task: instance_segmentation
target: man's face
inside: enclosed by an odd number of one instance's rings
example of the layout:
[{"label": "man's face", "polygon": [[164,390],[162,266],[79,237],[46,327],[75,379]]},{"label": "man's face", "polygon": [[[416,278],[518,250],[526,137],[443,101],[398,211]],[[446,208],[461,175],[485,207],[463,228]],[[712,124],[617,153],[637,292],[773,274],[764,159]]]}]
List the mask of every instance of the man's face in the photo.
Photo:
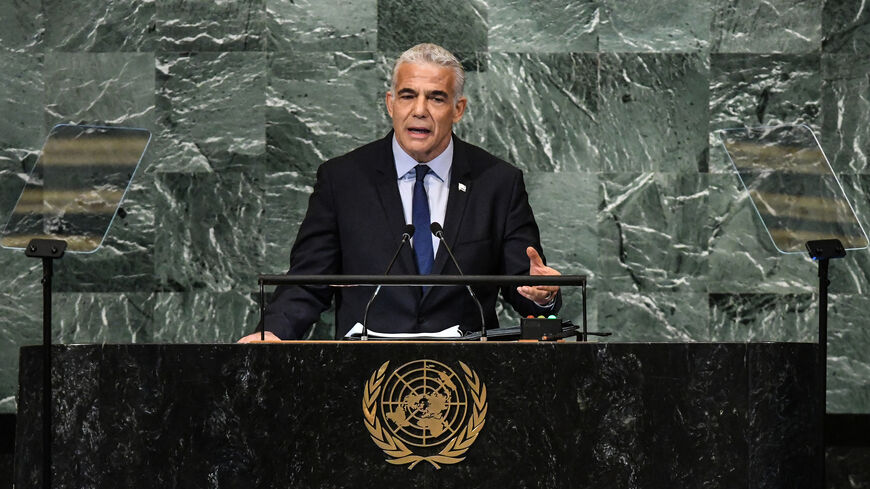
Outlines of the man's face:
[{"label": "man's face", "polygon": [[454,90],[454,73],[452,69],[434,64],[403,63],[399,66],[396,79],[395,96],[389,91],[386,96],[386,107],[392,119],[396,138],[401,148],[418,162],[428,162],[443,152],[449,144],[453,124],[460,120],[464,112],[467,100],[463,97],[456,101]]}]

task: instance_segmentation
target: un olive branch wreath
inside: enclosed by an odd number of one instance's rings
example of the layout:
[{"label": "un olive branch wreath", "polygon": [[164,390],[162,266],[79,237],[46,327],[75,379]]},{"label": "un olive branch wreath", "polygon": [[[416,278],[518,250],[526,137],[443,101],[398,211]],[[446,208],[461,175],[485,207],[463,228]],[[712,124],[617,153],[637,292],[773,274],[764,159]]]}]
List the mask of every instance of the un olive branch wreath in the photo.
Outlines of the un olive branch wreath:
[{"label": "un olive branch wreath", "polygon": [[366,428],[375,444],[389,456],[388,463],[396,465],[409,464],[409,471],[421,461],[430,462],[437,470],[441,468],[439,464],[454,464],[464,460],[463,455],[475,441],[484,426],[487,409],[486,398],[486,386],[480,380],[476,373],[463,363],[459,362],[470,388],[474,407],[468,423],[438,454],[424,457],[413,453],[399,438],[391,436],[382,426],[376,414],[376,403],[384,378],[384,373],[389,363],[388,360],[373,374],[365,385],[362,405]]}]

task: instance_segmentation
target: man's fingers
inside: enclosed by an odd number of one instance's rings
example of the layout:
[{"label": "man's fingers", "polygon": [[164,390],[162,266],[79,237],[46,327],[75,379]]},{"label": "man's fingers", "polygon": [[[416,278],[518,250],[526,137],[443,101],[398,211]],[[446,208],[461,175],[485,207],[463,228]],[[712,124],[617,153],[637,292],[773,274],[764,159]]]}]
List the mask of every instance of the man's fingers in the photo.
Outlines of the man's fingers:
[{"label": "man's fingers", "polygon": [[536,301],[536,299],[532,293],[533,292],[531,292],[533,288],[528,286],[522,286],[517,288],[518,293],[527,299],[534,301]]},{"label": "man's fingers", "polygon": [[559,289],[558,287],[550,286],[522,286],[517,288],[518,293],[524,297],[541,305],[546,305],[554,298]]},{"label": "man's fingers", "polygon": [[526,250],[527,255],[530,260],[530,268],[541,267],[545,266],[542,259],[539,254],[534,247],[529,246]]}]

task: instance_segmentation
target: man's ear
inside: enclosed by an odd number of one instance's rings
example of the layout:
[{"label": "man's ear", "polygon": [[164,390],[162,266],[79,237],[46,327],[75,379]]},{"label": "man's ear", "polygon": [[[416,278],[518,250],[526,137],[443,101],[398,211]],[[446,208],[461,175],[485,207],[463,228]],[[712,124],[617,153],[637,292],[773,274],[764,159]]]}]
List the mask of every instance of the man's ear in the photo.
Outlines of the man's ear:
[{"label": "man's ear", "polygon": [[453,118],[453,123],[456,123],[460,121],[464,114],[467,103],[467,98],[463,96],[457,101],[456,106],[456,110],[455,114]]},{"label": "man's ear", "polygon": [[392,95],[391,91],[387,91],[385,98],[385,103],[388,113],[391,117],[393,116],[392,112]]}]

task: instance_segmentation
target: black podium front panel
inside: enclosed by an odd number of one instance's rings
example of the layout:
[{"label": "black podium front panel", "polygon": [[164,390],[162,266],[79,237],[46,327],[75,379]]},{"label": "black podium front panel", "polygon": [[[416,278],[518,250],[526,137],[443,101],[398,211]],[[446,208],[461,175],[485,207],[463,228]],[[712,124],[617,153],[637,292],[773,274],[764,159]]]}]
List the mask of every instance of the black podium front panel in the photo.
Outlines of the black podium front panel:
[{"label": "black podium front panel", "polygon": [[[444,344],[347,342],[252,345],[101,345],[54,347],[54,487],[73,488],[286,488],[381,487],[543,488],[810,487],[818,470],[818,412],[814,400],[815,344],[544,344],[534,343]],[[17,487],[39,487],[41,465],[40,406],[41,347],[25,347],[21,354],[19,415],[15,474]]]}]

